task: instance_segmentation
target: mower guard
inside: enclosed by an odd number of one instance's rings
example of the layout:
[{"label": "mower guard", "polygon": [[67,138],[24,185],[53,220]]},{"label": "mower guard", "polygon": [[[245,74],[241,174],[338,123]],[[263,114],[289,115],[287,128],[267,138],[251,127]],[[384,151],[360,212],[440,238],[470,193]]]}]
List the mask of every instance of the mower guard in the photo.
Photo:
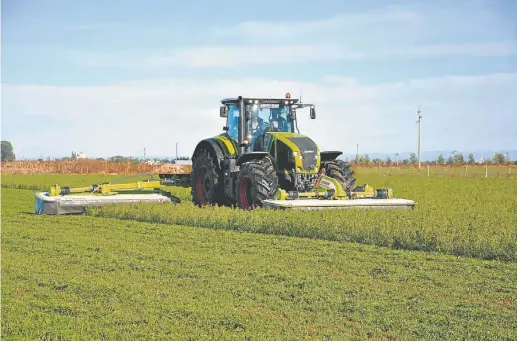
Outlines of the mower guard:
[{"label": "mower guard", "polygon": [[178,203],[181,200],[173,196],[171,197],[156,193],[150,194],[119,194],[110,196],[94,195],[80,195],[58,196],[49,196],[48,192],[35,193],[36,203],[35,213],[39,215],[44,214],[52,215],[71,214],[80,214],[85,212],[85,207],[90,206],[102,206],[108,204],[132,203],[136,202],[161,203],[173,202]]},{"label": "mower guard", "polygon": [[353,208],[370,209],[413,209],[416,203],[417,202],[411,200],[394,198],[388,199],[378,199],[362,198],[364,199],[340,200],[330,200],[308,199],[286,200],[266,200],[262,202],[263,206],[267,208],[278,209],[302,209],[309,210],[332,209],[349,209]]}]

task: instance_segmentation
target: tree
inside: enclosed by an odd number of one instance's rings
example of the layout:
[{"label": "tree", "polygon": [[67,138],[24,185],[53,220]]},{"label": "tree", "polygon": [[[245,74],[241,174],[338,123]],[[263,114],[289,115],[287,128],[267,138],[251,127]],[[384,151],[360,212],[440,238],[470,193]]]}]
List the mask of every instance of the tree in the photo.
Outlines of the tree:
[{"label": "tree", "polygon": [[454,161],[453,157],[452,156],[447,159],[447,164],[452,165],[453,165]]},{"label": "tree", "polygon": [[366,154],[365,155],[360,157],[360,164],[365,165],[370,165],[371,161],[369,156],[370,155]]},{"label": "tree", "polygon": [[403,163],[405,166],[409,165],[410,161],[408,159],[404,159],[403,162]]},{"label": "tree", "polygon": [[416,164],[417,162],[417,158],[415,153],[410,153],[410,155],[409,160],[411,164]]},{"label": "tree", "polygon": [[387,166],[391,166],[392,165],[392,161],[390,157],[389,156],[387,157],[385,162]]},{"label": "tree", "polygon": [[465,161],[463,154],[459,153],[460,154],[455,154],[453,158],[454,164],[458,165],[462,165],[466,162]]},{"label": "tree", "polygon": [[2,162],[9,161],[14,161],[16,158],[14,153],[13,150],[12,144],[8,141],[1,141],[1,160]]},{"label": "tree", "polygon": [[497,153],[497,152],[494,154],[493,161],[496,164],[502,165],[506,163],[506,156],[502,153]]},{"label": "tree", "polygon": [[443,155],[444,154],[440,154],[437,159],[437,163],[441,165],[445,165],[446,161]]},{"label": "tree", "polygon": [[476,162],[473,154],[471,152],[468,156],[468,164],[470,165],[474,165]]}]

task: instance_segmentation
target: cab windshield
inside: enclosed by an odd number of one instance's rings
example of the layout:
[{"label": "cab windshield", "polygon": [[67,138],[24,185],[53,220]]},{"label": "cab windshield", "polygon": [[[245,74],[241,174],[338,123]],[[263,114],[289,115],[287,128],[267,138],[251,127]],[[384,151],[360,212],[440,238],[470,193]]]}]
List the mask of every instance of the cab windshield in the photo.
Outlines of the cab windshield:
[{"label": "cab windshield", "polygon": [[259,105],[248,105],[246,109],[251,111],[251,119],[248,123],[248,131],[251,135],[253,140],[258,136],[264,133],[264,131],[269,127],[268,131],[293,132],[293,122],[290,118],[289,112],[291,107],[287,106],[284,106],[265,104]]}]

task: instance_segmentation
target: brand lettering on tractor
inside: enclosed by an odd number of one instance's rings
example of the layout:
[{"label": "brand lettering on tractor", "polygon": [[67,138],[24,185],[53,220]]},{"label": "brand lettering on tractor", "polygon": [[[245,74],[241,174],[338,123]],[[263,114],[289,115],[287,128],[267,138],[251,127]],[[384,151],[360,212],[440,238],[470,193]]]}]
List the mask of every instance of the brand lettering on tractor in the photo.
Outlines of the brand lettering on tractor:
[{"label": "brand lettering on tractor", "polygon": [[279,104],[262,104],[261,103],[260,108],[278,108],[280,107]]},{"label": "brand lettering on tractor", "polygon": [[325,179],[322,179],[320,184],[326,187],[333,189],[335,189],[335,185],[330,181]]}]

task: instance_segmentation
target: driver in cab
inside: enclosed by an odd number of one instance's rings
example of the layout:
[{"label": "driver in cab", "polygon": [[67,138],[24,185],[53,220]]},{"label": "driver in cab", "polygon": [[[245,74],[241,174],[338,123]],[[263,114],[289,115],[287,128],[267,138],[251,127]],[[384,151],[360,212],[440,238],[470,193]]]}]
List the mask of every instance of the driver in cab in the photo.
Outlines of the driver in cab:
[{"label": "driver in cab", "polygon": [[251,115],[252,115],[251,120],[251,130],[252,140],[253,142],[256,138],[262,134],[264,130],[264,126],[263,119],[259,117],[258,112],[257,110],[252,110]]},{"label": "driver in cab", "polygon": [[274,127],[281,132],[287,132],[288,130],[288,126],[287,121],[284,116],[285,116],[286,112],[284,108],[279,108],[277,109],[272,109],[271,112],[271,122],[273,126]]}]

